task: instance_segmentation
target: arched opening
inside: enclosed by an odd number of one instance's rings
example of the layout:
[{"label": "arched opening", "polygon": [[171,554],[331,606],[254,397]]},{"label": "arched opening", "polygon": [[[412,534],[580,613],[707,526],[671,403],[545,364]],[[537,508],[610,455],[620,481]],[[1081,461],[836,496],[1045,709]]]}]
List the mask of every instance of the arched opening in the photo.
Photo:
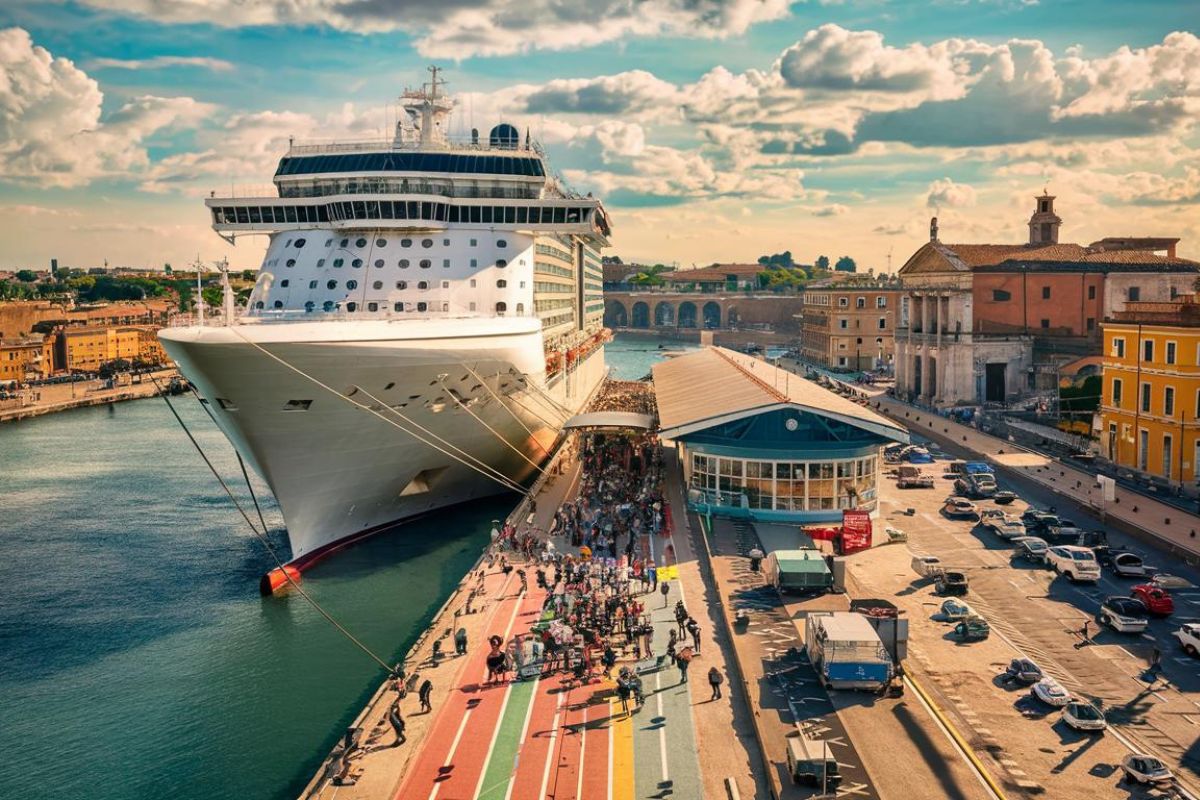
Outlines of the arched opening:
[{"label": "arched opening", "polygon": [[678,311],[678,327],[683,328],[693,328],[697,327],[697,310],[695,304],[689,301],[686,301],[679,304]]},{"label": "arched opening", "polygon": [[501,301],[496,303],[495,306],[496,313],[501,316],[505,314],[507,310],[507,306],[505,302]]},{"label": "arched opening", "polygon": [[646,302],[639,301],[634,303],[632,310],[632,327],[637,328],[648,328],[650,324],[649,320],[650,318],[649,307]]},{"label": "arched opening", "polygon": [[626,308],[621,302],[614,300],[606,300],[605,305],[604,322],[605,326],[612,328],[623,328],[628,327],[628,316]]},{"label": "arched opening", "polygon": [[703,327],[707,329],[719,328],[721,325],[721,310],[719,304],[713,301],[709,301],[703,305]]},{"label": "arched opening", "polygon": [[674,326],[675,322],[675,309],[670,303],[663,301],[656,305],[654,313],[654,322],[656,326]]}]

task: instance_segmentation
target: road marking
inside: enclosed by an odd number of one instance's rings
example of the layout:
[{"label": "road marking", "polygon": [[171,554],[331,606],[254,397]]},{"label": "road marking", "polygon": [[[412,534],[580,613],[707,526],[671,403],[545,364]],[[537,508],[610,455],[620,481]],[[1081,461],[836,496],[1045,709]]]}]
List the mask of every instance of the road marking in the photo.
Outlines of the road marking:
[{"label": "road marking", "polygon": [[590,709],[590,705],[585,705],[583,711],[583,723],[580,729],[580,749],[576,792],[574,800],[582,800],[582,788],[585,765],[586,735],[588,728],[588,713]]},{"label": "road marking", "polygon": [[[632,800],[634,793],[634,774],[633,729],[631,716],[624,712],[612,727],[614,739],[613,748],[616,752],[612,756],[612,780],[610,787],[614,800]],[[610,715],[616,713],[617,703],[610,700]]]},{"label": "road marking", "polygon": [[[551,765],[556,756],[554,748],[554,743],[558,733],[561,712],[565,692],[559,692],[555,713],[551,727],[548,746],[539,798],[546,798],[550,773]],[[533,704],[531,701],[530,707],[531,711]],[[521,739],[524,741],[524,731]]]},{"label": "road marking", "polygon": [[[662,780],[665,784],[669,779],[668,764],[666,747],[665,732],[666,727],[665,722],[658,727],[659,739]],[[664,718],[661,685],[661,671],[655,673],[657,714],[660,719]]]},{"label": "road marking", "polygon": [[[516,752],[514,756],[512,769],[508,779],[508,783],[503,800],[511,800],[512,794],[515,784],[515,779],[520,757],[522,746],[525,741],[532,714],[537,698],[537,690],[540,680],[540,676],[534,682],[529,695],[526,712],[517,742]],[[497,725],[498,732],[501,725]]]}]

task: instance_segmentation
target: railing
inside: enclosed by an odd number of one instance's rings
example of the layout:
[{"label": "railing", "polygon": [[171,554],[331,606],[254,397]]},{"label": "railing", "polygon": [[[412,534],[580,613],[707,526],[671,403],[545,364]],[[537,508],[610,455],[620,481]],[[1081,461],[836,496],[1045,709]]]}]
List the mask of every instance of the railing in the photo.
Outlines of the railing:
[{"label": "railing", "polygon": [[[511,312],[467,312],[413,311],[397,312],[390,308],[371,311],[364,309],[349,311],[343,308],[327,311],[316,309],[309,311],[298,309],[260,309],[249,311],[243,308],[236,311],[231,324],[272,324],[306,322],[387,321],[438,319],[442,320],[461,319],[540,318],[536,311],[527,310],[521,313]],[[166,326],[172,328],[191,327],[198,325],[196,313],[180,313],[172,316]],[[204,327],[224,327],[226,323],[223,311],[205,311],[203,322]]]},{"label": "railing", "polygon": [[442,142],[398,141],[393,137],[351,141],[313,142],[303,143],[291,142],[287,156],[360,152],[377,152],[423,150],[447,150],[511,152],[531,152],[544,156],[544,151],[539,142],[531,140],[528,146],[521,142],[514,146],[492,146],[486,135],[480,136],[477,141],[468,135],[445,135]]}]

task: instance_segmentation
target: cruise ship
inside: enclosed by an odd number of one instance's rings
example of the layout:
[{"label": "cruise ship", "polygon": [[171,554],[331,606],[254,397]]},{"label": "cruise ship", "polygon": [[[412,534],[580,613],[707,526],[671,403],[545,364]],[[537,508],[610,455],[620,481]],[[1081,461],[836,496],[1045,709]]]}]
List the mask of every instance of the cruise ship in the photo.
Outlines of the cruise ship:
[{"label": "cruise ship", "polygon": [[292,552],[289,566],[301,570],[348,543],[430,510],[525,486],[550,453],[565,421],[584,406],[605,377],[601,249],[608,244],[610,221],[600,200],[572,192],[550,171],[542,147],[508,123],[458,137],[447,130],[453,106],[435,67],[430,81],[402,94],[394,136],[374,142],[292,143],[274,173],[274,195],[206,197],[214,230],[232,243],[246,235],[265,235],[269,243],[246,309],[235,315],[227,287],[224,313],[162,330],[160,339],[238,452],[269,485],[284,515]]}]

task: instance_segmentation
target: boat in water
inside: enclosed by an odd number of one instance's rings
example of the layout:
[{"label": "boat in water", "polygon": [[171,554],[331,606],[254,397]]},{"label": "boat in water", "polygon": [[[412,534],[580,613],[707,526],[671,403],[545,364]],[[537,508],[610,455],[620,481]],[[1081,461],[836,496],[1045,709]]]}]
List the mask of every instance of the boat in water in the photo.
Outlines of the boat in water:
[{"label": "boat in water", "polygon": [[434,67],[431,81],[404,93],[394,136],[380,141],[291,144],[273,176],[276,196],[205,198],[215,231],[230,242],[247,235],[267,236],[268,246],[246,309],[235,315],[228,285],[224,312],[160,331],[160,339],[236,450],[269,485],[284,515],[292,552],[289,566],[301,570],[349,542],[438,508],[521,487],[548,457],[565,421],[584,406],[605,377],[601,249],[609,244],[610,222],[601,200],[571,192],[551,173],[541,146],[509,124],[497,124],[487,135],[449,136],[448,123],[454,105]]}]

